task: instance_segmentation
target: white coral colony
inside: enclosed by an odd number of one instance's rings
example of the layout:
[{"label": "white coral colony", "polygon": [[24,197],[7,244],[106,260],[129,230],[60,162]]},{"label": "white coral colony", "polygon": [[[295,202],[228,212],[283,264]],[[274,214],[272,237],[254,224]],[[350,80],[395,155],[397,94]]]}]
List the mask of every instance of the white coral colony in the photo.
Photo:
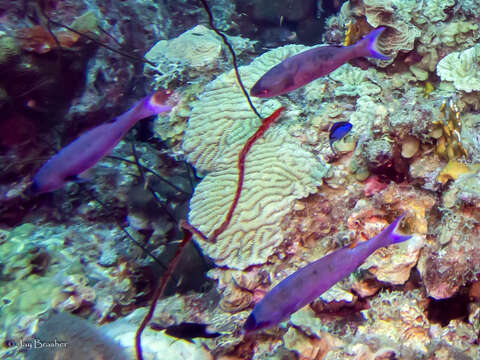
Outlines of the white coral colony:
[{"label": "white coral colony", "polygon": [[478,91],[480,90],[480,74],[479,70],[480,52],[480,45],[475,46],[460,52],[453,52],[443,58],[437,65],[437,73],[443,81],[452,81],[454,86],[458,90],[462,90],[467,92]]}]

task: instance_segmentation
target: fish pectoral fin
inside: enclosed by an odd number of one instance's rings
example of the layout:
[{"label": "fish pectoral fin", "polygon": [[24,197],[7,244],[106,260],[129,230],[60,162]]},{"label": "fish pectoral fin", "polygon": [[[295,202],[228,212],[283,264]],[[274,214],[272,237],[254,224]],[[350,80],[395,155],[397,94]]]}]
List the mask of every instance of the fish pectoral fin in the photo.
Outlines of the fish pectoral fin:
[{"label": "fish pectoral fin", "polygon": [[69,181],[76,182],[78,181],[78,175],[69,175],[71,176],[67,176],[65,179],[65,181]]},{"label": "fish pectoral fin", "polygon": [[77,181],[80,182],[89,182],[94,177],[95,171],[93,167],[90,168],[78,174],[77,175]]},{"label": "fish pectoral fin", "polygon": [[78,183],[84,183],[89,182],[89,179],[85,176],[80,176],[83,174],[79,174],[75,175],[72,175],[65,178],[65,181],[73,182]]}]

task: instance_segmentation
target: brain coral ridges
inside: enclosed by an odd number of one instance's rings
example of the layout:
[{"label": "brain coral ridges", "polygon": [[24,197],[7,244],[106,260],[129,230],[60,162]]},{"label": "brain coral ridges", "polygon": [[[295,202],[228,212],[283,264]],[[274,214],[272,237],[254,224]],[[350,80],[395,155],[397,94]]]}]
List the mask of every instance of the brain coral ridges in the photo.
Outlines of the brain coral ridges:
[{"label": "brain coral ridges", "polygon": [[268,118],[264,119],[261,125],[253,135],[246,142],[240,153],[237,166],[239,171],[236,190],[234,198],[223,223],[214,231],[211,239],[208,240],[211,242],[215,242],[217,237],[228,227],[240,197],[242,191],[244,180],[246,156],[256,141],[263,136],[268,129],[286,108],[281,107],[272,114]]},{"label": "brain coral ridges", "polygon": [[[182,147],[188,160],[200,170],[210,172],[197,187],[190,203],[189,223],[199,231],[192,229],[203,251],[219,265],[227,265],[232,268],[243,269],[251,265],[264,263],[283,239],[279,226],[282,219],[292,208],[294,200],[315,192],[328,167],[310,152],[302,148],[300,142],[289,135],[280,124],[274,125],[263,138],[259,139],[267,129],[250,109],[237,84],[235,74],[231,71],[220,76],[210,83],[200,99],[193,107]],[[271,67],[287,57],[306,49],[302,46],[290,45],[270,51],[256,59],[248,66],[241,67],[240,72],[246,87],[251,87],[258,78]],[[281,110],[273,111],[281,106],[278,100],[256,100],[262,114],[273,114],[270,118],[274,120]],[[236,190],[241,188],[242,175],[239,170],[245,162],[244,184],[239,197],[235,199]],[[247,149],[252,145],[251,152]]]},{"label": "brain coral ridges", "polygon": [[[219,159],[225,160],[224,150],[236,143],[244,143],[256,130],[259,125],[260,121],[250,108],[237,83],[233,70],[221,75],[207,85],[199,101],[193,105],[182,146],[188,160],[200,171],[213,171],[219,168]],[[305,46],[289,45],[266,53],[253,61],[250,65],[238,68],[246,88],[250,88],[267,70],[287,57],[295,54],[305,49]],[[261,113],[269,115],[281,105],[277,100],[264,101],[257,99],[253,99],[255,106],[260,107]],[[230,162],[236,162],[236,154],[231,154]]]},{"label": "brain coral ridges", "polygon": [[[217,265],[227,265],[231,268],[243,269],[251,265],[264,263],[283,239],[279,224],[284,216],[291,211],[295,199],[301,198],[317,191],[317,187],[326,171],[327,167],[282,131],[277,130],[272,135],[260,140],[253,147],[246,160],[244,187],[230,226],[218,237],[216,245],[200,239],[198,240],[206,255],[214,259]],[[231,166],[207,175],[197,187],[190,204],[189,222],[208,235],[222,222],[234,196],[238,174],[237,167]],[[238,154],[238,146],[229,151]]]}]

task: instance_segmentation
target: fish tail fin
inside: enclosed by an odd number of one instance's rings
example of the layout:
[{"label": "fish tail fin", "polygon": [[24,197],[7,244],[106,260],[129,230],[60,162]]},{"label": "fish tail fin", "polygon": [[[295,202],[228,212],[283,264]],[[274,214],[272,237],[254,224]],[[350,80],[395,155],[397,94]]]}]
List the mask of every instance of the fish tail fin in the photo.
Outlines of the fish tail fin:
[{"label": "fish tail fin", "polygon": [[115,121],[118,129],[122,131],[122,138],[128,130],[132,127],[140,120],[144,118],[171,110],[173,108],[167,102],[172,93],[170,90],[159,90],[152,94],[147,96],[141,100],[129,110],[125,113],[117,117]]},{"label": "fish tail fin", "polygon": [[383,230],[379,236],[379,240],[378,247],[383,247],[398,243],[403,242],[411,238],[413,235],[404,235],[397,232],[399,225],[401,221],[405,216],[405,214],[403,214],[400,216],[386,228]]},{"label": "fish tail fin", "polygon": [[333,153],[336,154],[336,152],[333,146],[334,141],[329,141],[330,147]]},{"label": "fish tail fin", "polygon": [[379,27],[371,32],[356,44],[367,54],[363,56],[373,57],[378,59],[385,60],[390,60],[390,58],[381,52],[378,48],[378,40],[380,35],[385,29],[385,27]]},{"label": "fish tail fin", "polygon": [[173,92],[170,90],[158,90],[150,96],[146,98],[145,106],[154,114],[162,113],[163,112],[170,111],[172,108],[168,102],[169,98],[172,96]]}]

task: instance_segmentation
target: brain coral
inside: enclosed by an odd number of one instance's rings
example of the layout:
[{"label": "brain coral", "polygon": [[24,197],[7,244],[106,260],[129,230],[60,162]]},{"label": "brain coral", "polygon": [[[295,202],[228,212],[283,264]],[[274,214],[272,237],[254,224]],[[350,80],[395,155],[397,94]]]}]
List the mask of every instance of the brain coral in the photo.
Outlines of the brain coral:
[{"label": "brain coral", "polygon": [[[198,102],[193,106],[186,131],[182,147],[186,154],[187,160],[195,165],[198,170],[213,171],[219,159],[223,157],[224,150],[236,143],[244,143],[248,137],[254,133],[260,122],[250,108],[237,83],[233,70],[221,75],[207,85]],[[266,71],[286,58],[305,49],[302,45],[288,45],[268,52],[254,60],[250,65],[241,67],[239,70],[246,88],[249,89]],[[260,110],[264,115],[270,115],[279,105],[278,100],[268,100]],[[252,99],[257,107],[264,100]]]},{"label": "brain coral", "polygon": [[[327,170],[327,166],[314,157],[312,153],[304,149],[285,132],[277,127],[269,130],[266,137],[258,141],[247,156],[244,187],[238,204],[229,227],[217,238],[217,242],[213,244],[198,239],[203,251],[215,261],[218,266],[226,265],[230,268],[243,269],[251,265],[264,263],[283,239],[280,224],[281,220],[292,208],[295,199],[301,198],[315,192]],[[236,187],[238,171],[237,166],[223,166],[221,170],[208,174],[197,187],[190,204],[189,221],[208,236],[223,221],[233,199]],[[226,160],[238,154],[240,145],[230,149]]]},{"label": "brain coral", "polygon": [[182,34],[178,37],[170,41],[164,40],[158,42],[148,53],[146,57],[153,61],[159,60],[157,58],[162,57],[173,62],[177,61],[182,62],[189,66],[196,68],[211,67],[215,66],[220,57],[222,49],[221,42],[217,35],[211,30],[202,25],[199,25],[194,28]]},{"label": "brain coral", "polygon": [[451,81],[457,90],[462,90],[468,92],[476,91],[480,90],[479,60],[480,48],[480,44],[460,52],[453,52],[446,56],[438,63],[436,71],[442,80]]},{"label": "brain coral", "polygon": [[192,78],[197,76],[202,73],[207,73],[217,68],[222,60],[222,43],[218,36],[211,30],[202,25],[198,25],[176,38],[169,40],[161,40],[152,47],[145,56],[149,61],[154,62],[156,66],[146,65],[145,72],[154,79],[154,83],[158,86],[167,87],[170,82],[175,81],[183,81],[187,78]]}]

